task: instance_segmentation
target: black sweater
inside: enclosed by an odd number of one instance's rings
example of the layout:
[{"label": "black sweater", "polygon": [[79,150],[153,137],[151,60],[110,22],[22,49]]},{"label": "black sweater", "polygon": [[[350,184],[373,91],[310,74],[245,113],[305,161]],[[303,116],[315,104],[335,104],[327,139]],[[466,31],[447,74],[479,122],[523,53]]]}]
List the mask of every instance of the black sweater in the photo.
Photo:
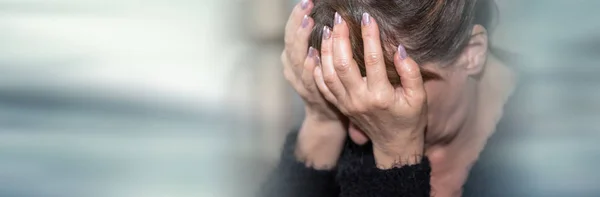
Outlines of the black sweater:
[{"label": "black sweater", "polygon": [[430,164],[425,156],[419,164],[400,167],[387,170],[380,170],[376,165],[370,144],[359,146],[348,140],[338,164],[337,171],[320,171],[305,167],[304,163],[298,162],[294,155],[294,150],[297,132],[288,135],[281,158],[280,163],[264,185],[261,191],[261,197],[333,197],[337,196],[346,197],[367,197],[374,196],[381,197],[394,196],[417,197],[430,197]]}]

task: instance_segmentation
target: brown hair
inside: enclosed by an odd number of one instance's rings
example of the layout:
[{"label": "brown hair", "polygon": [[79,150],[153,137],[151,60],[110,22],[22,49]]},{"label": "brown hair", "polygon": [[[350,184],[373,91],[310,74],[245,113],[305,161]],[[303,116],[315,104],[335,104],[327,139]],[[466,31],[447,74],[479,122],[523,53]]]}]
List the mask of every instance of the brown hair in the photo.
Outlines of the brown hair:
[{"label": "brown hair", "polygon": [[[380,35],[385,52],[384,57],[389,79],[394,84],[399,84],[399,77],[393,64],[393,56],[399,43],[404,45],[409,55],[418,63],[431,62],[451,62],[457,58],[468,42],[474,24],[481,24],[490,31],[495,5],[493,0],[317,0],[310,16],[316,21],[309,44],[315,48],[320,49],[323,27],[326,25],[332,28],[334,12],[338,12],[347,23],[349,27],[353,54],[363,76],[365,76],[365,71],[363,47],[361,32],[361,18],[363,13],[367,12],[376,20],[380,29]],[[425,80],[440,79],[437,74],[422,70],[422,74]]]}]

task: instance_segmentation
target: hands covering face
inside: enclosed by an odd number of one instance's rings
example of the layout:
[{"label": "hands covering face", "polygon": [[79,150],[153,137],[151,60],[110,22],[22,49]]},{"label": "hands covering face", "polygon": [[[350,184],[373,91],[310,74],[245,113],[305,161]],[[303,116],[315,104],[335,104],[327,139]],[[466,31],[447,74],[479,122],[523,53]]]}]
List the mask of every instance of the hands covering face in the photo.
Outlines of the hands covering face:
[{"label": "hands covering face", "polygon": [[[424,88],[419,66],[410,58],[402,45],[398,46],[398,50],[394,56],[395,67],[401,79],[402,87],[393,87],[388,78],[384,61],[383,50],[377,23],[368,13],[363,14],[362,23],[362,35],[364,47],[366,74],[366,78],[362,77],[353,56],[347,23],[339,14],[335,14],[333,27],[323,27],[323,37],[319,56],[318,50],[308,46],[308,40],[315,22],[307,16],[314,5],[309,1],[302,1],[294,10],[286,26],[285,47],[282,56],[285,77],[304,100],[306,107],[307,118],[330,123],[334,122],[341,123],[347,116],[354,125],[350,129],[350,136],[356,143],[364,143],[369,138],[373,143],[375,156],[379,163],[389,163],[406,156],[423,155],[424,131],[427,123],[426,110],[426,94]],[[347,131],[326,131],[340,136],[345,135]],[[343,137],[336,137],[335,140],[343,140]]]},{"label": "hands covering face", "polygon": [[[393,87],[387,76],[379,30],[377,23],[368,13],[363,13],[362,24],[362,35],[364,46],[366,78],[362,77],[356,62],[353,58],[348,26],[342,17],[337,12],[334,17],[334,28],[324,27],[321,48],[321,64],[316,66],[314,76],[317,86],[326,99],[333,104],[370,138],[373,143],[375,151],[393,157],[412,154],[422,155],[423,151],[424,130],[427,123],[426,110],[426,94],[424,88],[419,66],[408,56],[404,47],[400,45],[394,57],[395,67],[401,79],[402,87]],[[318,62],[319,56],[313,55],[311,62]],[[311,47],[310,51],[315,51]]]}]

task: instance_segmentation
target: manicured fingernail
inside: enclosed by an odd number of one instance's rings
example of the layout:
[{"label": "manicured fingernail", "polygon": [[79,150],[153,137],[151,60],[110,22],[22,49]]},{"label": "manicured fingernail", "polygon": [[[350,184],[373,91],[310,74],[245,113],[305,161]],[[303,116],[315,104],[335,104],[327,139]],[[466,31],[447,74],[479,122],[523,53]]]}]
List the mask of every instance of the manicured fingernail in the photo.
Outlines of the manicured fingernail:
[{"label": "manicured fingernail", "polygon": [[362,18],[362,25],[365,26],[369,25],[371,22],[371,18],[369,14],[367,13],[363,13]]},{"label": "manicured fingernail", "polygon": [[335,25],[343,23],[342,22],[342,17],[336,12],[334,17],[335,19],[334,21]]},{"label": "manicured fingernail", "polygon": [[309,47],[308,53],[308,57],[313,58],[315,55],[315,49],[313,47]]},{"label": "manicured fingernail", "polygon": [[308,18],[309,19],[308,15],[305,15],[303,19],[301,24],[302,28],[306,28],[308,25],[309,22]]},{"label": "manicured fingernail", "polygon": [[302,0],[301,4],[301,8],[304,10],[308,7],[309,1],[310,0]]},{"label": "manicured fingernail", "polygon": [[330,38],[331,36],[331,29],[329,27],[325,26],[324,25],[323,34],[323,39],[326,40]]},{"label": "manicured fingernail", "polygon": [[398,47],[398,49],[399,55],[401,60],[403,60],[407,58],[407,53],[405,48],[401,43]]}]

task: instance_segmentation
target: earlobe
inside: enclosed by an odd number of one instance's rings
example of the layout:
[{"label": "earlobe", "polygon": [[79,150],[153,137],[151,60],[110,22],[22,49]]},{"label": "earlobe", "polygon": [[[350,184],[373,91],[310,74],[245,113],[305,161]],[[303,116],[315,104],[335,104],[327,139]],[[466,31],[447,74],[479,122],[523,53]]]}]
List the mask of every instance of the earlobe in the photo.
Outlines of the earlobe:
[{"label": "earlobe", "polygon": [[470,75],[478,75],[484,69],[487,58],[488,48],[488,35],[486,30],[483,26],[479,25],[475,25],[474,27],[469,41],[464,52],[467,57],[467,63],[465,68],[467,73]]}]

